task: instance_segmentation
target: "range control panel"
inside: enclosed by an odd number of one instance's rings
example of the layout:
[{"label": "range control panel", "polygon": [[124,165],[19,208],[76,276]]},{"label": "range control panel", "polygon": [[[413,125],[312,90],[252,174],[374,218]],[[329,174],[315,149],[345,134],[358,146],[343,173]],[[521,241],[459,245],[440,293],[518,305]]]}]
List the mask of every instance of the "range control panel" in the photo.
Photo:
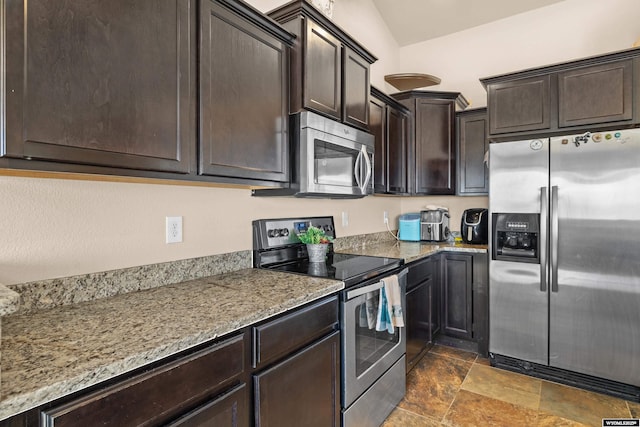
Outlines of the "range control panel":
[{"label": "range control panel", "polygon": [[311,225],[322,229],[328,237],[335,238],[335,230],[333,217],[308,217],[306,218],[297,218],[279,219],[257,220],[253,222],[254,244],[254,249],[260,250],[277,248],[294,244],[300,243],[297,235],[306,231]]}]

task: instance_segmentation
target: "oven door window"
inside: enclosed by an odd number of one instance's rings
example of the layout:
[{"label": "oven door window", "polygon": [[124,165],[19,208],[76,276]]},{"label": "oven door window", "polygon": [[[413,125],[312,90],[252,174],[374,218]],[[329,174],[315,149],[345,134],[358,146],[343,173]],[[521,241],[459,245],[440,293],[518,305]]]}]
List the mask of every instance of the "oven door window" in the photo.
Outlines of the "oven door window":
[{"label": "oven door window", "polygon": [[314,151],[315,173],[314,180],[316,184],[323,185],[354,187],[358,186],[355,176],[356,164],[360,151],[355,149],[331,143],[323,140],[315,139],[314,146]]},{"label": "oven door window", "polygon": [[[364,373],[377,362],[398,345],[400,341],[400,329],[395,327],[393,335],[385,331],[377,331],[375,327],[375,320],[377,316],[377,311],[379,296],[379,292],[373,292],[372,295],[362,296],[363,303],[354,306],[355,326],[355,363],[356,377],[360,377]],[[369,328],[371,316],[373,316],[373,327]],[[369,307],[369,315],[366,314]]]}]

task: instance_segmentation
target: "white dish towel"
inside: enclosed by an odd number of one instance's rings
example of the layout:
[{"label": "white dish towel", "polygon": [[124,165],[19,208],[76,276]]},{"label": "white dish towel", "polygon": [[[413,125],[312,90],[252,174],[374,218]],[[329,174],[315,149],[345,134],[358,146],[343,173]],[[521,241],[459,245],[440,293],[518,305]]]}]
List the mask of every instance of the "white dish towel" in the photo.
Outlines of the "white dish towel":
[{"label": "white dish towel", "polygon": [[365,303],[361,304],[360,311],[359,326],[365,328],[372,329],[376,326],[377,314],[379,307],[379,293],[374,291],[368,292],[365,296]]},{"label": "white dish towel", "polygon": [[380,295],[376,327],[377,332],[386,330],[393,335],[396,327],[405,327],[404,320],[402,302],[400,288],[397,275],[393,275],[382,279],[383,286],[380,290]]}]

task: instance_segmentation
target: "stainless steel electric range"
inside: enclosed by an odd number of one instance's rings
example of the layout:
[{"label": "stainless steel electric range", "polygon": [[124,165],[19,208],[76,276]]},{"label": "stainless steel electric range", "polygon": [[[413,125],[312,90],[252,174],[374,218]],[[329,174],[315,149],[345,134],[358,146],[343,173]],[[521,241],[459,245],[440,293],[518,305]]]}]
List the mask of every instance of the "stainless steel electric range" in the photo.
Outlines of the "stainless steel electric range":
[{"label": "stainless steel electric range", "polygon": [[322,228],[329,237],[336,238],[333,217],[308,217],[304,218],[269,219],[253,221],[253,267],[339,280],[345,282],[345,289],[340,293],[341,363],[341,384],[342,426],[379,426],[404,396],[406,388],[405,376],[406,328],[395,328],[394,333],[372,329],[363,320],[367,298],[378,294],[383,285],[380,279],[393,275],[398,275],[403,303],[405,307],[406,273],[402,259],[358,255],[333,252],[333,245],[329,245],[325,263],[309,262],[306,246],[299,241],[297,234],[304,231],[311,225]]}]

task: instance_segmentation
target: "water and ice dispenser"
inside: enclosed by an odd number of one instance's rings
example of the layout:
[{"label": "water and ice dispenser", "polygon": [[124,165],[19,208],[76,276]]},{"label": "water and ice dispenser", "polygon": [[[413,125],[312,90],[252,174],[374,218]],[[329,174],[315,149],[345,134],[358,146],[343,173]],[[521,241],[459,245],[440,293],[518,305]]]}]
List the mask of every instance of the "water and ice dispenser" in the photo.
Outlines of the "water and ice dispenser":
[{"label": "water and ice dispenser", "polygon": [[492,218],[493,242],[492,259],[516,262],[539,263],[540,261],[539,241],[540,233],[540,214],[506,213],[494,213]]}]

